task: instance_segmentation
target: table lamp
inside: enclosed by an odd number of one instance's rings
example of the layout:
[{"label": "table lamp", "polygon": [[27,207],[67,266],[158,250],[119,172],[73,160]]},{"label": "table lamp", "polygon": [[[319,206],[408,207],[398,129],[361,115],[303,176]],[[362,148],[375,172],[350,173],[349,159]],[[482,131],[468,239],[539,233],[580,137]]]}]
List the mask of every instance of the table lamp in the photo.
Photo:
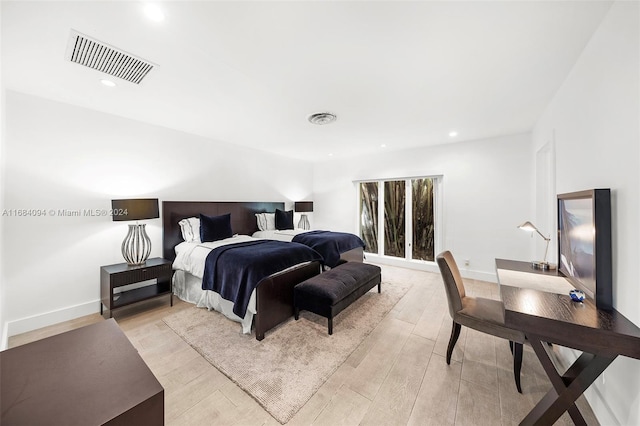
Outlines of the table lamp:
[{"label": "table lamp", "polygon": [[136,224],[129,224],[129,229],[121,247],[122,254],[128,265],[141,265],[145,263],[151,252],[151,241],[145,230],[146,224],[138,224],[138,220],[159,218],[159,214],[158,199],[121,199],[119,200],[112,200],[112,215],[113,221],[131,221],[135,220]]},{"label": "table lamp", "polygon": [[297,227],[306,230],[310,230],[310,224],[306,214],[303,213],[313,212],[313,201],[303,201],[301,202],[294,202],[294,208],[295,212],[302,212],[300,220]]},{"label": "table lamp", "polygon": [[535,231],[546,241],[546,245],[544,257],[542,261],[532,261],[532,267],[535,269],[548,270],[556,267],[549,264],[546,260],[550,239],[551,238],[545,237],[531,222],[527,221],[522,224],[518,226],[518,228],[526,231],[531,232]]}]

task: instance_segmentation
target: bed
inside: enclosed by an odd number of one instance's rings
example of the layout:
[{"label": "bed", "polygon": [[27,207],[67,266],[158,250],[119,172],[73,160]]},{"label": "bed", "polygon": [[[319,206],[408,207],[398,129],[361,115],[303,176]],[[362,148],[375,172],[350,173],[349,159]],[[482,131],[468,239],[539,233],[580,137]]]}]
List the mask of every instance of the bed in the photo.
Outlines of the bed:
[{"label": "bed", "polygon": [[[195,292],[206,307],[215,309],[232,319],[242,323],[244,333],[253,324],[257,341],[264,339],[266,332],[293,316],[293,286],[320,273],[320,262],[313,261],[291,267],[283,271],[263,278],[258,284],[252,297],[254,305],[253,312],[249,312],[251,317],[235,318],[230,311],[229,302],[210,292],[201,290],[202,279],[184,270],[175,270],[173,284],[178,287],[177,295],[183,297]],[[163,257],[176,263],[176,247],[183,243],[182,230],[179,224],[181,220],[201,215],[216,216],[230,213],[231,219],[231,227],[235,234],[250,236],[257,230],[255,214],[284,208],[284,203],[228,202],[197,202],[163,201],[162,206],[163,230]],[[199,286],[202,293],[197,292]]]},{"label": "bed", "polygon": [[[259,230],[252,234],[255,237],[282,241],[297,242],[308,246],[315,250],[323,256],[325,267],[332,268],[343,262],[350,261],[363,262],[365,242],[359,237],[350,233],[315,230],[311,231],[300,229],[293,229],[293,211],[285,212],[276,210],[275,212],[257,213],[256,218],[257,226]],[[286,213],[290,214],[288,223]]]},{"label": "bed", "polygon": [[325,267],[332,268],[343,262],[362,262],[364,258],[364,244],[360,238],[353,234],[318,230],[312,231],[297,229],[291,229],[287,230],[274,230],[258,231],[253,234],[254,237],[271,239],[279,241],[296,242],[307,245],[317,251],[323,256]]}]

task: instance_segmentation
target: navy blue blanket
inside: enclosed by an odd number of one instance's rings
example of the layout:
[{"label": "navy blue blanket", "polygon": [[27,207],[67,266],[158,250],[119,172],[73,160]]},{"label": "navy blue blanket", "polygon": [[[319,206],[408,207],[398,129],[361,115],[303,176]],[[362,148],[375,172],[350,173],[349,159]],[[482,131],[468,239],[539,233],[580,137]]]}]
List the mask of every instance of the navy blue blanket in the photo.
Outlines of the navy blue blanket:
[{"label": "navy blue blanket", "polygon": [[251,294],[261,280],[275,273],[304,262],[313,261],[321,261],[322,257],[314,250],[304,245],[279,241],[263,240],[258,240],[227,245],[213,249],[208,255],[206,260],[202,286],[202,290],[211,290],[217,292],[221,297],[234,303],[233,312],[241,318],[245,316]]},{"label": "navy blue blanket", "polygon": [[296,235],[291,241],[300,243],[312,248],[323,256],[325,265],[333,268],[338,265],[341,254],[350,250],[360,247],[365,247],[363,240],[354,234],[319,230],[306,232]]}]

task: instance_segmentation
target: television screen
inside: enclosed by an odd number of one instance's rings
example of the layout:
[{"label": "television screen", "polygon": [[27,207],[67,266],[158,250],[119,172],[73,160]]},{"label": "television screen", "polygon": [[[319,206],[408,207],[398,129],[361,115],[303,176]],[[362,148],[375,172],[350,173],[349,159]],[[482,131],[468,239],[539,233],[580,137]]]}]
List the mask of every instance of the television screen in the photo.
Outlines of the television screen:
[{"label": "television screen", "polygon": [[598,308],[612,309],[612,262],[611,239],[611,218],[610,189],[594,189],[558,195],[558,270],[577,288],[584,291],[588,296],[594,299]]},{"label": "television screen", "polygon": [[592,203],[592,199],[569,199],[567,200],[559,200],[559,226],[561,238],[560,245],[559,269],[566,276],[580,280],[592,298],[595,292],[595,269],[594,236],[595,230],[594,225]]}]

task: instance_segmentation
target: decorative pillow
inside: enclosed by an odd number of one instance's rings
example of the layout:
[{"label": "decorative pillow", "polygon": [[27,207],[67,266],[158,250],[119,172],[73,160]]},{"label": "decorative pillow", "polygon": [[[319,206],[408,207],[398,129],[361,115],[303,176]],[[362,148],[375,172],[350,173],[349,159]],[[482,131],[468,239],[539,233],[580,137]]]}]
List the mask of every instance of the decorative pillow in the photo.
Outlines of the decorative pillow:
[{"label": "decorative pillow", "polygon": [[255,214],[256,218],[256,221],[258,229],[258,230],[263,231],[267,230],[267,226],[266,222],[265,213],[257,213]]},{"label": "decorative pillow", "polygon": [[185,242],[201,243],[200,234],[200,219],[195,217],[183,219],[178,223],[180,227],[182,236]]},{"label": "decorative pillow", "polygon": [[265,230],[276,230],[275,221],[275,213],[264,213],[264,216],[266,220],[266,226]]},{"label": "decorative pillow", "polygon": [[278,230],[294,229],[293,222],[293,210],[285,211],[280,210],[276,208],[275,215],[275,228]]},{"label": "decorative pillow", "polygon": [[256,213],[255,216],[256,216],[257,226],[260,231],[276,230],[275,223],[275,213]]},{"label": "decorative pillow", "polygon": [[228,214],[217,216],[207,216],[200,213],[200,237],[202,242],[208,242],[220,240],[234,236],[233,235],[230,220],[230,214]]}]

